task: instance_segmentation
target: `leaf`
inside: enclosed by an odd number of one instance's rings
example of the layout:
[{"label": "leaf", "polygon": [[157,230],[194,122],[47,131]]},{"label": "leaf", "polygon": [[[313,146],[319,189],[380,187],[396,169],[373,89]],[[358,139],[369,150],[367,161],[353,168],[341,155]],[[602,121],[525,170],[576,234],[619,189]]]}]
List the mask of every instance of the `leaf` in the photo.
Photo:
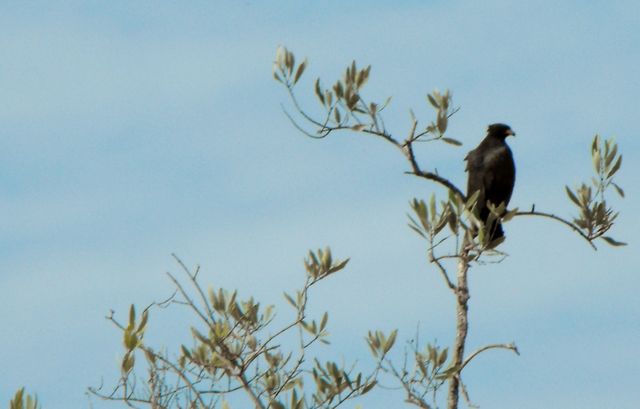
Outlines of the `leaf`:
[{"label": "leaf", "polygon": [[462,146],[462,142],[459,141],[455,139],[446,137],[443,137],[442,140],[443,141],[449,144],[456,146]]},{"label": "leaf", "polygon": [[289,71],[289,76],[293,72],[293,68],[295,65],[295,57],[293,53],[287,50],[286,52],[285,59],[285,64],[287,67]]},{"label": "leaf", "polygon": [[284,405],[280,402],[276,401],[272,401],[269,407],[271,409],[286,409]]},{"label": "leaf", "polygon": [[616,190],[619,195],[623,198],[624,198],[625,194],[624,195],[624,190],[618,185],[617,184],[612,182],[612,184]]},{"label": "leaf", "polygon": [[390,103],[392,99],[391,95],[390,97],[387,97],[387,98],[380,108],[379,107],[379,112],[386,108]]},{"label": "leaf", "polygon": [[137,332],[144,332],[145,328],[148,321],[148,310],[145,310],[142,315],[142,317],[140,322],[138,325]]},{"label": "leaf", "polygon": [[129,353],[126,353],[122,361],[122,371],[125,373],[129,373],[133,367],[135,363],[135,357]]},{"label": "leaf", "polygon": [[362,389],[362,393],[361,394],[363,395],[367,393],[374,388],[378,381],[374,380],[368,384]]},{"label": "leaf", "polygon": [[592,158],[595,171],[599,174],[601,169],[601,156],[599,151],[597,150],[592,153]]},{"label": "leaf", "polygon": [[412,126],[408,135],[408,139],[410,140],[414,140],[415,132],[417,125],[417,121],[414,116],[413,118],[413,112],[412,115]]},{"label": "leaf", "polygon": [[325,93],[325,98],[328,106],[331,106],[332,104],[333,97],[333,93],[328,90]]},{"label": "leaf", "polygon": [[432,220],[435,220],[436,214],[436,210],[435,195],[433,192],[430,197],[429,204],[429,209],[431,214]]},{"label": "leaf", "polygon": [[502,216],[502,218],[503,222],[507,222],[511,220],[516,214],[518,212],[518,208],[514,208]]},{"label": "leaf", "polygon": [[446,132],[447,127],[448,123],[448,119],[446,114],[439,114],[437,118],[437,127],[440,133],[443,134]]},{"label": "leaf", "polygon": [[320,325],[320,331],[324,330],[324,329],[326,326],[328,320],[328,316],[327,312],[325,312],[321,320]]},{"label": "leaf", "polygon": [[625,246],[628,244],[626,243],[617,241],[610,237],[606,236],[602,236],[601,238],[606,241],[609,245],[618,247],[619,246]]},{"label": "leaf", "polygon": [[427,239],[427,237],[420,229],[413,225],[409,223],[408,226],[418,234],[425,239]]},{"label": "leaf", "polygon": [[307,60],[305,59],[299,66],[294,77],[294,79],[293,83],[296,84],[303,73],[305,69],[307,64]]},{"label": "leaf", "polygon": [[435,108],[439,108],[439,106],[437,102],[434,97],[430,94],[427,94],[427,97],[430,104]]},{"label": "leaf", "polygon": [[448,353],[448,348],[444,348],[441,352],[438,358],[437,362],[437,366],[442,366],[446,361]]},{"label": "leaf", "polygon": [[599,148],[599,136],[597,133],[594,137],[592,144],[591,151],[592,149],[592,153],[598,150]]},{"label": "leaf", "polygon": [[315,91],[316,95],[323,105],[325,105],[325,101],[324,96],[321,90],[320,85],[320,80],[321,79],[317,78],[315,84]]},{"label": "leaf", "polygon": [[123,341],[126,348],[130,351],[134,349],[135,349],[138,344],[138,337],[133,333],[127,330],[124,333],[124,341]]},{"label": "leaf", "polygon": [[607,153],[605,162],[605,166],[608,167],[609,167],[613,160],[614,159],[615,159],[617,152],[617,144],[614,144],[612,149],[610,153]]},{"label": "leaf", "polygon": [[347,264],[350,260],[349,258],[345,259],[345,260],[333,265],[328,271],[328,273],[333,273],[343,269]]},{"label": "leaf", "polygon": [[619,169],[621,165],[622,157],[622,155],[621,154],[618,158],[618,159],[612,169],[608,172],[607,177],[607,178],[611,178]]},{"label": "leaf", "polygon": [[133,304],[130,306],[129,317],[129,327],[132,329],[134,327],[135,321],[135,307]]},{"label": "leaf", "polygon": [[580,202],[579,201],[575,195],[570,189],[568,186],[565,186],[565,189],[567,194],[572,202],[574,202],[577,206],[581,206]]},{"label": "leaf", "polygon": [[387,339],[383,348],[384,353],[387,353],[393,346],[395,342],[397,334],[397,329],[392,331],[388,339]]},{"label": "leaf", "polygon": [[366,127],[366,125],[362,124],[356,124],[358,125],[354,125],[350,128],[354,131],[358,132],[364,130]]}]

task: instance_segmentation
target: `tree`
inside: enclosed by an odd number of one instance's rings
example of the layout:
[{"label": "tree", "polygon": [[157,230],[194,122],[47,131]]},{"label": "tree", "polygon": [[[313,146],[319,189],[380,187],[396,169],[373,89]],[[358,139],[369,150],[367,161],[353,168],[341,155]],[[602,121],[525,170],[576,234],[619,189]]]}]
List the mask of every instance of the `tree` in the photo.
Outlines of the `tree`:
[{"label": "tree", "polygon": [[[263,409],[334,408],[346,401],[369,392],[376,384],[377,368],[367,375],[331,361],[321,362],[308,356],[308,349],[317,343],[326,343],[328,318],[326,312],[319,321],[307,318],[307,304],[312,287],[345,267],[349,260],[334,260],[330,250],[326,249],[310,253],[305,261],[306,279],[302,288],[292,295],[285,293],[285,297],[296,313],[288,323],[275,327],[273,306],[263,307],[252,298],[241,300],[236,292],[210,288],[205,292],[198,281],[199,267],[191,270],[176,258],[189,286],[172,274],[167,274],[177,289],[167,300],[150,305],[138,317],[132,304],[126,325],[117,321],[112,312],[107,318],[122,332],[125,351],[122,361],[120,381],[108,392],[102,387],[90,388],[91,393],[104,399],[123,402],[132,407],[144,405],[154,408],[231,408],[226,396],[243,393],[247,400],[243,405]],[[161,348],[152,347],[144,338],[151,310],[174,305],[187,307],[197,319],[198,324],[191,327],[193,346],[181,345],[177,356]],[[145,380],[135,375],[136,355],[144,355],[148,375]],[[384,342],[378,349],[382,360],[393,344],[395,336],[388,338],[377,337]],[[316,387],[308,396],[303,386],[311,383]]]},{"label": "tree", "polygon": [[[329,249],[310,251],[304,263],[305,280],[298,292],[283,295],[294,311],[288,323],[276,325],[273,306],[264,307],[251,297],[242,300],[236,291],[203,287],[198,278],[199,268],[190,269],[176,257],[182,276],[167,274],[176,291],[163,301],[152,303],[139,314],[132,304],[126,322],[119,321],[112,310],[107,318],[122,333],[124,348],[119,381],[112,387],[101,386],[90,389],[90,393],[106,400],[122,402],[131,407],[170,408],[231,408],[229,397],[239,395],[242,407],[265,409],[335,408],[374,389],[381,377],[395,379],[403,390],[406,402],[423,409],[436,408],[438,393],[445,389],[448,409],[459,408],[460,396],[472,407],[462,372],[479,354],[492,349],[503,349],[519,353],[514,343],[490,343],[470,353],[466,350],[470,291],[467,278],[470,266],[487,261],[503,261],[507,255],[499,250],[500,241],[491,241],[491,226],[525,216],[549,219],[564,224],[594,249],[599,239],[615,247],[625,244],[605,235],[613,227],[617,214],[604,199],[612,187],[622,198],[625,192],[613,181],[622,164],[615,141],[594,136],[591,146],[595,177],[575,188],[565,187],[569,199],[577,207],[577,215],[569,219],[535,209],[535,204],[527,211],[488,204],[491,214],[486,220],[477,218],[478,194],[468,197],[446,177],[422,167],[413,149],[417,142],[445,143],[457,147],[462,143],[446,135],[449,120],[459,109],[452,106],[451,93],[434,91],[426,96],[435,111],[435,119],[421,126],[412,111],[408,137],[401,139],[387,129],[382,115],[390,100],[381,103],[366,101],[362,92],[371,72],[371,66],[359,69],[355,61],[347,67],[344,76],[327,90],[317,78],[313,88],[322,110],[321,116],[315,117],[302,107],[294,91],[307,66],[307,60],[297,64],[293,53],[283,48],[278,50],[273,77],[285,87],[298,120],[289,112],[284,112],[297,128],[311,138],[322,139],[338,132],[349,131],[380,138],[396,148],[407,160],[409,174],[446,188],[447,198],[412,199],[409,226],[424,242],[428,261],[433,265],[456,302],[455,339],[449,347],[413,344],[404,362],[396,362],[388,356],[396,341],[397,332],[370,331],[366,338],[374,360],[373,370],[364,373],[349,365],[315,359],[310,349],[317,344],[328,343],[328,315],[313,319],[307,314],[307,304],[313,287],[346,267],[348,260],[335,260]],[[191,328],[191,345],[182,345],[174,351],[152,345],[145,337],[153,314],[169,307],[185,307],[197,321]],[[23,390],[19,390],[10,407],[38,407],[29,396],[23,405]]]},{"label": "tree", "polygon": [[[367,101],[361,92],[370,77],[371,66],[359,69],[355,61],[347,67],[343,78],[336,81],[331,88],[324,88],[319,78],[314,82],[314,92],[324,111],[319,117],[314,117],[302,108],[293,90],[308,66],[306,60],[297,65],[294,53],[280,47],[275,61],[273,75],[286,89],[299,120],[295,120],[292,115],[284,111],[294,126],[309,137],[323,139],[334,133],[348,130],[383,139],[399,150],[408,161],[409,167],[407,173],[442,186],[448,190],[448,199],[438,202],[432,193],[428,204],[423,200],[413,199],[409,226],[427,242],[428,259],[436,267],[456,301],[456,339],[451,347],[452,355],[446,371],[429,374],[421,365],[425,356],[416,352],[416,365],[421,370],[418,378],[396,370],[390,361],[382,369],[395,375],[406,391],[408,401],[423,409],[433,407],[423,399],[436,380],[434,391],[439,387],[438,380],[447,379],[449,385],[447,403],[449,409],[457,408],[460,394],[469,402],[467,391],[462,381],[462,370],[480,353],[490,349],[501,348],[519,352],[514,344],[489,344],[466,356],[465,345],[468,329],[468,311],[469,291],[467,275],[470,264],[481,262],[486,257],[498,257],[502,259],[505,255],[496,248],[503,238],[492,241],[494,226],[498,223],[511,221],[514,217],[533,216],[548,218],[564,224],[580,236],[596,250],[595,240],[600,239],[615,247],[626,244],[604,235],[611,229],[618,214],[606,204],[605,193],[612,186],[622,198],[625,193],[613,180],[621,165],[622,157],[618,154],[617,145],[612,139],[603,140],[597,135],[592,139],[591,152],[595,173],[589,184],[584,182],[575,190],[565,186],[568,197],[578,209],[578,215],[570,221],[551,213],[536,211],[534,203],[529,211],[506,209],[504,203],[497,207],[490,203],[478,203],[478,191],[469,198],[448,179],[433,171],[423,170],[414,152],[414,144],[425,142],[442,142],[455,146],[462,145],[459,141],[446,136],[448,121],[459,109],[452,107],[450,91],[442,93],[435,91],[427,95],[428,102],[436,110],[436,119],[421,128],[415,115],[411,112],[410,130],[406,139],[399,139],[386,128],[382,113],[389,103],[390,97],[383,103]],[[481,217],[473,210],[486,205],[491,210],[488,218]],[[446,262],[456,262],[455,280],[450,277],[451,264]],[[435,254],[447,244],[451,247],[443,254]],[[426,345],[433,362],[432,346]],[[446,352],[443,358],[434,362],[446,361]]]},{"label": "tree", "polygon": [[[491,226],[525,216],[551,219],[568,227],[595,249],[598,238],[613,246],[625,245],[606,235],[618,215],[606,202],[605,195],[612,186],[622,198],[625,192],[613,181],[622,160],[615,141],[595,136],[590,148],[596,177],[576,188],[565,187],[568,196],[579,213],[570,221],[552,213],[537,211],[534,204],[527,212],[487,203],[491,213],[486,220],[477,216],[478,193],[468,197],[448,179],[434,171],[423,169],[414,152],[415,143],[430,142],[461,146],[460,142],[446,135],[449,120],[459,109],[452,107],[451,93],[434,91],[426,96],[435,111],[435,118],[422,128],[412,111],[409,135],[401,141],[386,128],[382,113],[389,103],[367,102],[361,92],[370,75],[371,67],[358,69],[355,60],[346,70],[344,76],[329,89],[323,88],[319,78],[314,82],[314,92],[324,112],[320,118],[313,117],[299,103],[293,89],[306,70],[307,60],[297,64],[293,52],[280,48],[274,66],[274,78],[285,87],[297,115],[310,130],[285,111],[294,126],[309,137],[321,139],[339,131],[351,131],[383,139],[403,154],[410,167],[406,173],[447,188],[448,198],[438,201],[433,193],[428,200],[412,199],[409,226],[425,241],[428,260],[433,264],[456,301],[456,337],[451,347],[443,348],[430,344],[413,346],[412,361],[400,364],[387,357],[396,340],[397,330],[388,334],[370,330],[366,340],[375,360],[374,370],[366,374],[330,361],[322,363],[308,356],[308,348],[316,342],[327,343],[327,313],[318,321],[307,318],[306,307],[311,287],[344,268],[349,260],[334,261],[329,249],[310,252],[305,262],[306,280],[301,290],[284,296],[295,310],[294,319],[278,329],[273,329],[273,306],[263,308],[251,298],[240,301],[237,294],[223,289],[204,291],[197,279],[198,269],[192,271],[178,261],[191,286],[191,293],[175,275],[169,275],[177,290],[168,300],[148,306],[138,319],[132,305],[127,325],[117,322],[112,313],[108,318],[122,331],[125,348],[120,382],[107,393],[94,387],[91,392],[105,399],[123,401],[131,406],[141,404],[156,408],[181,407],[229,407],[227,396],[241,390],[255,408],[333,408],[374,388],[380,376],[391,376],[397,380],[406,393],[406,402],[421,408],[437,408],[436,394],[447,386],[447,408],[458,408],[461,395],[471,405],[467,389],[462,380],[463,369],[479,354],[492,349],[503,349],[519,353],[514,343],[490,343],[470,353],[466,351],[470,291],[467,278],[470,266],[490,259],[501,261],[507,256],[498,249],[503,238],[492,241]],[[176,359],[164,350],[150,347],[144,340],[150,309],[173,304],[187,306],[199,320],[203,329],[192,327],[193,347],[182,345]],[[136,350],[144,353],[148,374],[147,380],[140,382],[134,374]],[[278,342],[297,329],[297,347],[291,351]]]}]

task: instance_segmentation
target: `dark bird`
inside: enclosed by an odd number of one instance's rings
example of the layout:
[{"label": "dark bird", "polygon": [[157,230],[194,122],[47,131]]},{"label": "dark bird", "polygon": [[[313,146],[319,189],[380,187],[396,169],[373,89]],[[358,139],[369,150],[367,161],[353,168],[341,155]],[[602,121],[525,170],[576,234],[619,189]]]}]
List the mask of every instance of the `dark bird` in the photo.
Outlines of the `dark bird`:
[{"label": "dark bird", "polygon": [[[491,214],[486,202],[490,202],[497,207],[504,203],[506,209],[511,197],[515,182],[515,166],[511,150],[504,140],[509,136],[515,134],[508,125],[498,123],[488,126],[487,135],[475,149],[469,152],[465,158],[467,163],[466,168],[468,174],[467,197],[471,197],[475,192],[479,191],[476,207],[476,214],[485,224]],[[490,241],[505,237],[500,221],[493,226],[487,226],[490,230]]]}]

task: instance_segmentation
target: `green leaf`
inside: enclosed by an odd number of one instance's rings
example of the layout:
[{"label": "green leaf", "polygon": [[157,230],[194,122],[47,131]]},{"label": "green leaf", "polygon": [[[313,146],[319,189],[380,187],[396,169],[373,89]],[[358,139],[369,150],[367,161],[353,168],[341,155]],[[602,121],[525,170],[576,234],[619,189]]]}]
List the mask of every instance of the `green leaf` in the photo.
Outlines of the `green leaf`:
[{"label": "green leaf", "polygon": [[125,374],[129,373],[132,369],[135,363],[135,356],[129,353],[126,353],[122,361],[122,367],[121,365],[122,370]]},{"label": "green leaf", "polygon": [[135,322],[135,307],[133,304],[130,306],[129,317],[129,326],[132,330],[134,328]]},{"label": "green leaf", "polygon": [[427,94],[427,97],[429,102],[434,108],[438,109],[439,107],[439,106],[437,102],[434,97],[430,94]]},{"label": "green leaf", "polygon": [[599,174],[601,169],[601,158],[599,150],[597,150],[592,153],[592,158],[595,171]]},{"label": "green leaf", "polygon": [[444,348],[441,352],[438,358],[437,362],[437,366],[442,366],[446,361],[448,353],[448,348]]},{"label": "green leaf", "polygon": [[605,166],[608,168],[612,162],[615,158],[617,153],[617,144],[614,144],[612,149],[610,153],[607,152],[607,153],[605,161]]},{"label": "green leaf", "polygon": [[343,97],[344,93],[344,89],[342,85],[341,81],[337,81],[333,88],[337,98],[340,99]]},{"label": "green leaf", "polygon": [[592,149],[592,153],[598,150],[599,148],[599,136],[597,133],[594,137],[592,144],[591,151]]},{"label": "green leaf", "polygon": [[276,401],[272,401],[269,407],[271,409],[286,409],[284,405],[280,402]]},{"label": "green leaf", "polygon": [[389,337],[385,342],[385,344],[383,348],[384,353],[387,353],[393,346],[395,342],[397,335],[397,329],[392,331]]},{"label": "green leaf", "polygon": [[138,338],[135,333],[132,332],[128,330],[124,330],[124,344],[126,348],[130,351],[136,348],[138,344]]},{"label": "green leaf", "polygon": [[624,195],[624,190],[618,185],[617,184],[612,182],[612,184],[616,190],[619,195],[623,198],[624,198],[625,194]]},{"label": "green leaf", "polygon": [[341,120],[341,116],[339,111],[336,107],[334,110],[334,112],[335,122],[339,124],[340,124]]},{"label": "green leaf", "polygon": [[349,258],[345,259],[345,260],[333,265],[328,271],[328,273],[333,273],[343,269],[346,266],[350,259]]},{"label": "green leaf", "polygon": [[370,391],[376,386],[377,382],[378,381],[374,380],[368,384],[362,389],[362,393],[361,394],[363,395],[369,392]]},{"label": "green leaf", "polygon": [[137,328],[137,332],[141,333],[145,331],[146,325],[148,321],[148,310],[145,310],[142,315],[142,317],[140,323],[139,323]]},{"label": "green leaf", "polygon": [[503,222],[507,222],[511,220],[516,214],[518,212],[518,208],[514,208],[503,215],[502,218]]},{"label": "green leaf", "polygon": [[568,186],[565,186],[565,189],[567,194],[571,201],[575,203],[577,206],[581,206],[580,202],[579,201],[575,195],[570,189]]},{"label": "green leaf", "polygon": [[285,59],[285,64],[287,67],[289,71],[289,76],[293,72],[293,68],[295,65],[295,57],[293,53],[287,50],[286,52]]},{"label": "green leaf", "polygon": [[328,314],[326,311],[323,315],[323,316],[320,323],[320,331],[323,331],[326,326],[328,319]]},{"label": "green leaf", "polygon": [[437,120],[437,127],[440,133],[440,134],[444,134],[446,131],[448,124],[448,119],[446,113],[443,113],[438,115]]},{"label": "green leaf", "polygon": [[294,79],[293,83],[296,84],[303,73],[305,69],[307,64],[307,60],[305,59],[299,66],[294,77]]},{"label": "green leaf", "polygon": [[611,178],[619,169],[621,165],[622,157],[622,155],[621,154],[618,158],[618,159],[612,169],[608,172],[607,177],[607,178]]},{"label": "green leaf", "polygon": [[459,141],[455,139],[446,137],[442,137],[441,140],[449,144],[456,146],[460,146],[464,145]]},{"label": "green leaf", "polygon": [[420,230],[416,221],[410,216],[407,216],[410,218],[411,222],[412,223],[408,223],[408,226],[418,234],[425,239],[427,239],[426,235]]},{"label": "green leaf", "polygon": [[325,99],[320,87],[320,80],[318,77],[315,82],[314,90],[316,95],[322,104],[325,105]]},{"label": "green leaf", "polygon": [[430,197],[429,206],[429,210],[431,214],[432,220],[435,220],[436,214],[436,210],[435,195],[433,192]]},{"label": "green leaf", "polygon": [[628,244],[626,243],[617,241],[610,237],[606,236],[602,236],[601,238],[606,241],[609,245],[618,247],[619,246],[625,246]]}]

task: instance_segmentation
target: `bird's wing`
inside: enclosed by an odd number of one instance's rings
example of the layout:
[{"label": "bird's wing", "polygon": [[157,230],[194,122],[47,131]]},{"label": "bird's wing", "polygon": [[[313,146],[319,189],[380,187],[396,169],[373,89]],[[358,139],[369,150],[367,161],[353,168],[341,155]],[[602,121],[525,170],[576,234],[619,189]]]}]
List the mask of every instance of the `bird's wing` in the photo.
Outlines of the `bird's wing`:
[{"label": "bird's wing", "polygon": [[511,151],[506,145],[487,150],[483,157],[482,183],[484,188],[485,199],[495,204],[496,206],[503,202],[508,204],[512,194],[515,181],[515,167]]},{"label": "bird's wing", "polygon": [[478,201],[478,203],[484,203],[484,196],[485,184],[484,177],[486,173],[486,167],[484,162],[482,153],[476,148],[468,153],[465,159],[466,163],[466,171],[468,172],[467,195],[469,197],[479,190],[481,196]]}]

